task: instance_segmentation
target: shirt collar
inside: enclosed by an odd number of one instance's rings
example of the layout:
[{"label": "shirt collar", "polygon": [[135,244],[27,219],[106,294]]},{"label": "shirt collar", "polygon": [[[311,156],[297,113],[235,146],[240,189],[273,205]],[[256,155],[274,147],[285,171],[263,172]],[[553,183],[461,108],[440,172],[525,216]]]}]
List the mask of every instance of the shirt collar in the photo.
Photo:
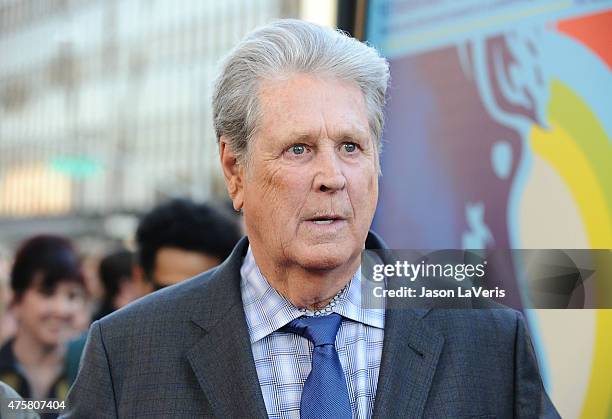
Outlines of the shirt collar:
[{"label": "shirt collar", "polygon": [[[241,275],[241,292],[250,338],[252,344],[274,332],[293,320],[304,315],[304,311],[296,307],[282,296],[271,286],[258,268],[250,245],[240,271]],[[361,269],[358,269],[351,279],[348,287],[331,310],[346,318],[366,325],[382,329],[384,328],[384,309],[367,309],[362,307],[361,292]]]}]

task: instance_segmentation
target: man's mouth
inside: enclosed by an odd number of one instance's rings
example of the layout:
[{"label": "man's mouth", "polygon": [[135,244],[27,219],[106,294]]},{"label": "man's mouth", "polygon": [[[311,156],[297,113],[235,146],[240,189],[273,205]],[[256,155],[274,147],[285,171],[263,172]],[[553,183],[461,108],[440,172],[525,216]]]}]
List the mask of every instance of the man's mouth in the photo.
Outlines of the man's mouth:
[{"label": "man's mouth", "polygon": [[315,224],[320,225],[327,225],[331,224],[335,221],[345,220],[344,219],[344,218],[337,215],[321,215],[323,216],[319,216],[311,218],[307,221],[311,221]]}]

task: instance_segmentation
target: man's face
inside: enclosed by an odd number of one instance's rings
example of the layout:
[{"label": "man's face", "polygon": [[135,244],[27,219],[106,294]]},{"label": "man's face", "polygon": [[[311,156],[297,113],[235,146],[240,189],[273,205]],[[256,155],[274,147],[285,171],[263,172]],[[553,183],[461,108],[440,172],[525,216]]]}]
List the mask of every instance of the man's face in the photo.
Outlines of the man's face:
[{"label": "man's face", "polygon": [[250,159],[247,170],[241,170],[238,191],[233,196],[235,205],[243,207],[247,233],[254,250],[276,266],[298,266],[311,270],[333,269],[346,264],[356,264],[374,214],[378,195],[377,174],[377,153],[369,130],[367,110],[362,92],[355,84],[301,74],[296,74],[287,80],[261,81],[259,99],[262,118],[253,142],[250,146]]}]

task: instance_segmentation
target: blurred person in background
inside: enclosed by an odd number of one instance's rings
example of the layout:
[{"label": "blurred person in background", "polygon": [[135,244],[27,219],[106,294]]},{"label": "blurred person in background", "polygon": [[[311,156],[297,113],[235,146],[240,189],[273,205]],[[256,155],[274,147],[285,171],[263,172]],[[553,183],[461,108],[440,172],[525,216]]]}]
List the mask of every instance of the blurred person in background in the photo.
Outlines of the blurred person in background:
[{"label": "blurred person in background", "polygon": [[134,277],[133,272],[135,254],[128,250],[122,249],[109,254],[102,259],[99,266],[99,277],[102,283],[104,290],[104,295],[101,306],[92,319],[97,320],[124,306],[145,294],[143,284]]},{"label": "blurred person in background", "polygon": [[9,304],[10,300],[10,293],[8,289],[8,285],[3,282],[0,285],[0,345],[4,344],[6,341],[14,335],[17,329],[16,322],[12,311],[8,309]]},{"label": "blurred person in background", "polygon": [[[129,265],[130,255],[121,253],[108,256],[101,261],[99,273],[109,299],[103,305],[101,311],[95,316],[96,320],[128,303],[135,296],[139,296],[177,283],[217,266],[230,255],[233,248],[242,236],[239,222],[225,211],[203,203],[196,203],[190,200],[177,198],[161,204],[142,217],[136,232],[138,257],[131,273]],[[68,381],[71,385],[76,378],[82,352],[86,342],[86,333],[70,343],[66,363]],[[127,281],[124,295],[119,289],[121,281]],[[128,281],[128,276],[133,274],[133,278]]]},{"label": "blurred person in background", "polygon": [[142,218],[137,229],[136,238],[138,250],[138,265],[135,271],[148,281],[153,291],[172,285],[215,267],[227,258],[242,235],[238,223],[230,216],[208,204],[198,203],[185,199],[173,199],[156,207]]},{"label": "blurred person in background", "polygon": [[[147,283],[133,275],[135,254],[127,249],[121,249],[105,256],[99,263],[98,274],[103,287],[104,293],[100,307],[92,319],[98,320],[128,304],[132,301],[146,294],[148,289]],[[77,376],[81,354],[86,342],[87,332],[69,342],[66,360],[66,374],[70,385]]]},{"label": "blurred person in background", "polygon": [[4,344],[7,340],[15,334],[17,326],[14,316],[8,307],[11,299],[10,287],[8,278],[11,264],[8,255],[4,254],[4,252],[0,251],[0,346]]},{"label": "blurred person in background", "polygon": [[18,324],[16,335],[0,348],[0,380],[14,388],[22,397],[35,399],[52,398],[64,399],[68,389],[65,373],[64,362],[67,341],[79,332],[74,327],[81,323],[86,311],[86,293],[79,258],[71,242],[63,237],[48,235],[41,235],[32,238],[23,243],[17,252],[10,275],[13,297],[10,305]]}]

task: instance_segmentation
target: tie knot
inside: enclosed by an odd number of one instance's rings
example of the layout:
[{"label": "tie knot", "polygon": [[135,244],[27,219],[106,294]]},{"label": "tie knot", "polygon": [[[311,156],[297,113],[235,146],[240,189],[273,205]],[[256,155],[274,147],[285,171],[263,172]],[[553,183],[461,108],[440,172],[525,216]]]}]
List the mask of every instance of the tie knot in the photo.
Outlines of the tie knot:
[{"label": "tie knot", "polygon": [[323,316],[301,317],[293,320],[285,326],[286,330],[304,337],[311,341],[315,347],[326,345],[334,345],[336,336],[342,319],[340,315],[336,313],[333,313],[328,315]]}]

